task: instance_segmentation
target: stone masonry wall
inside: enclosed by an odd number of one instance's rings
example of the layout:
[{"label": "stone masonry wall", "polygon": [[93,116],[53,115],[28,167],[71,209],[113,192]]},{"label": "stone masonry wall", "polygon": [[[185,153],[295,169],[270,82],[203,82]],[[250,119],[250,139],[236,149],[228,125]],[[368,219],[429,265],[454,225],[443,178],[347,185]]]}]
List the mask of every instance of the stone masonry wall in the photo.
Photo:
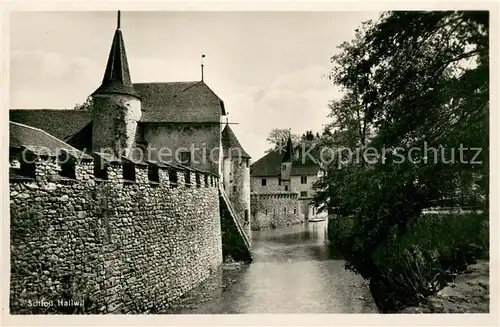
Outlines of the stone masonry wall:
[{"label": "stone masonry wall", "polygon": [[195,124],[187,123],[141,123],[141,131],[142,135],[138,134],[138,141],[148,144],[153,149],[151,161],[154,160],[169,163],[179,163],[180,152],[190,151],[194,149],[192,153],[191,167],[219,174],[219,164],[221,151],[220,146],[221,139],[220,134],[220,123],[214,123]]},{"label": "stone masonry wall", "polygon": [[[250,240],[251,237],[251,226],[250,189],[250,178],[249,169],[244,160],[239,160],[239,158],[232,158],[232,186],[228,191],[230,199],[234,207],[240,221],[240,225],[244,227],[244,230]],[[246,215],[248,219],[244,219]]]},{"label": "stone masonry wall", "polygon": [[108,180],[96,182],[93,175],[93,162],[79,163],[76,169],[76,180],[57,179],[57,164],[36,162],[36,180],[10,182],[11,250],[10,313],[44,313],[57,312],[80,313],[136,313],[154,312],[168,307],[185,293],[198,285],[220,267],[222,260],[221,227],[219,208],[218,181],[214,175],[200,178],[202,184],[197,187],[195,174],[191,173],[191,185],[186,185],[183,172],[177,171],[178,185],[169,182],[167,169],[159,168],[160,183],[148,182],[148,167],[136,166],[136,182],[123,184],[121,164],[109,164],[108,169]]},{"label": "stone masonry wall", "polygon": [[251,224],[252,230],[259,230],[283,227],[295,224],[302,223],[304,220],[303,214],[301,214],[300,202],[296,193],[283,192],[281,193],[258,194],[254,193],[251,196],[251,204],[252,220]]}]

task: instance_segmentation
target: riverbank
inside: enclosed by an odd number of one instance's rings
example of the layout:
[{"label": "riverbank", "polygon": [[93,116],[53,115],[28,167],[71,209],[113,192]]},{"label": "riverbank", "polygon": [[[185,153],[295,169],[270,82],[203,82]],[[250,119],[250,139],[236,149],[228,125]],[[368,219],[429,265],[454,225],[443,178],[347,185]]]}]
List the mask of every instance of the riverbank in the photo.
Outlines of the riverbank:
[{"label": "riverbank", "polygon": [[458,275],[456,279],[438,292],[437,294],[427,297],[423,304],[403,309],[401,313],[489,313],[489,260],[479,260],[477,263],[469,266],[466,271]]},{"label": "riverbank", "polygon": [[[489,245],[488,215],[425,215],[410,222],[406,227],[406,231],[401,233],[399,229],[394,229],[390,237],[382,243],[370,254],[364,253],[361,245],[364,235],[357,232],[363,223],[354,218],[331,219],[329,223],[329,237],[333,245],[337,247],[343,258],[347,260],[350,267],[361,273],[364,278],[370,281],[370,290],[376,304],[381,312],[396,313],[409,307],[416,307],[448,285],[451,281],[456,280],[457,274],[463,274],[467,269],[468,265],[472,265],[478,260],[487,260]],[[436,308],[432,307],[432,312],[439,312],[439,300],[436,300]],[[452,293],[450,301],[454,301],[459,295]],[[423,311],[431,311],[430,307]],[[366,265],[370,260],[372,265]],[[445,304],[443,310],[448,310]]]}]

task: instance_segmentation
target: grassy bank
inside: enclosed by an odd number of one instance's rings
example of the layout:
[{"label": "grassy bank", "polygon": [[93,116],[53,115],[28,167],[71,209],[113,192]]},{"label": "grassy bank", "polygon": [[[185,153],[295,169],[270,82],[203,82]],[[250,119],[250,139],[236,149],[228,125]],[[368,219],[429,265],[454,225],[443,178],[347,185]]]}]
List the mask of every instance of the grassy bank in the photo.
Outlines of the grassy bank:
[{"label": "grassy bank", "polygon": [[[392,238],[378,247],[372,257],[378,271],[375,277],[370,279],[370,289],[379,309],[385,312],[395,312],[407,306],[414,306],[425,301],[425,297],[434,293],[445,286],[447,282],[453,280],[457,273],[464,270],[468,264],[472,263],[478,258],[488,257],[489,245],[488,215],[470,214],[465,215],[451,214],[440,215],[423,215],[410,223],[405,233],[394,232]],[[332,219],[329,224],[329,238],[332,245],[339,247],[343,253],[350,250],[343,246],[343,241],[356,227],[355,217]]]}]

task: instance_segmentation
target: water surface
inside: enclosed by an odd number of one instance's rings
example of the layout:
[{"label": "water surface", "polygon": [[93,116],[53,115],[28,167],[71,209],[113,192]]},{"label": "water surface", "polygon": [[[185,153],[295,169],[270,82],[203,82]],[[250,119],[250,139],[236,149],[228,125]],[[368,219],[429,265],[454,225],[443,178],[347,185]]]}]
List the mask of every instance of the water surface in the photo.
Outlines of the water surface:
[{"label": "water surface", "polygon": [[179,313],[294,313],[369,313],[378,312],[374,304],[365,281],[359,276],[345,269],[343,260],[337,259],[325,242],[327,221],[303,224],[285,228],[251,233],[254,260],[252,264],[240,267],[225,267],[221,275],[186,297],[183,304],[172,312]]}]

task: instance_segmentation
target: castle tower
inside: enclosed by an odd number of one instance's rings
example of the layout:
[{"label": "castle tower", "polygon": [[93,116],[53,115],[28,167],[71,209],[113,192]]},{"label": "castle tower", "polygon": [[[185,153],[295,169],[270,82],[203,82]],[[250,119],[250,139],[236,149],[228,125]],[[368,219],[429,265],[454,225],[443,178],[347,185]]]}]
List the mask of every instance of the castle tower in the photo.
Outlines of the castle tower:
[{"label": "castle tower", "polygon": [[105,152],[109,153],[111,149],[116,157],[128,156],[134,143],[137,126],[137,124],[141,117],[141,102],[139,97],[133,88],[129,70],[123,37],[120,28],[120,11],[118,11],[117,27],[114,36],[101,86],[92,94],[94,107],[93,111],[92,152]]},{"label": "castle tower", "polygon": [[282,184],[284,187],[286,192],[287,191],[292,191],[291,188],[291,170],[293,158],[293,146],[291,138],[289,133],[285,152],[285,153],[281,161],[281,176]]},{"label": "castle tower", "polygon": [[227,123],[221,134],[221,140],[223,151],[223,163],[222,167],[223,177],[223,186],[237,213],[240,220],[240,224],[244,227],[249,239],[251,235],[250,214],[250,161],[250,157],[240,144],[231,128]]}]

